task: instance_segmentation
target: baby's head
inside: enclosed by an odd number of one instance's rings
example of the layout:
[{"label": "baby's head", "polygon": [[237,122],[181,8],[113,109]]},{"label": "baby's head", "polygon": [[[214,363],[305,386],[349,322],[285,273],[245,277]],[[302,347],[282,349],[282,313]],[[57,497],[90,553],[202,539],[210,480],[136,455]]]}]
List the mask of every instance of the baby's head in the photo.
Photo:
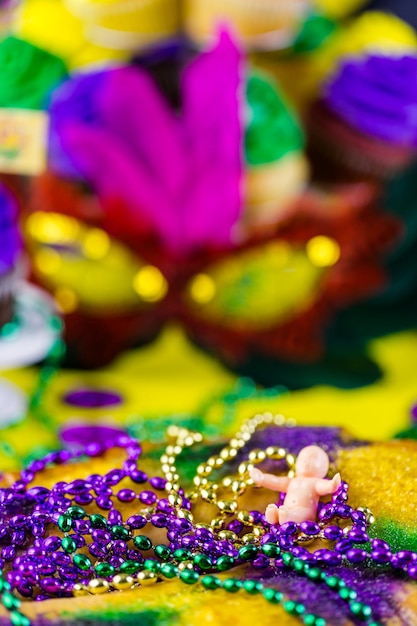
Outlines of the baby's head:
[{"label": "baby's head", "polygon": [[302,449],[297,457],[295,468],[295,473],[297,477],[301,477],[324,478],[327,474],[329,467],[329,459],[327,453],[321,448],[315,445],[311,445]]}]

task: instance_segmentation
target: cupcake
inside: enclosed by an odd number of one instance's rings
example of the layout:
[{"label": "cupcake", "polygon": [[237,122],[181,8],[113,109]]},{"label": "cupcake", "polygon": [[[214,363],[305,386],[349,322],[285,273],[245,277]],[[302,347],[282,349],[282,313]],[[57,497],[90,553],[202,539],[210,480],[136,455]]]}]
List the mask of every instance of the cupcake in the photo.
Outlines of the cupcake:
[{"label": "cupcake", "polygon": [[308,175],[308,164],[303,152],[304,142],[303,132],[295,115],[288,106],[273,81],[262,73],[254,73],[249,76],[246,87],[247,115],[245,132],[246,184],[245,210],[243,220],[245,227],[250,230],[275,224],[304,188]]},{"label": "cupcake", "polygon": [[229,23],[246,47],[258,49],[278,49],[288,46],[310,6],[310,2],[302,0],[185,0],[184,13],[185,29],[188,36],[199,44],[213,38],[219,24]]},{"label": "cupcake", "polygon": [[308,122],[310,136],[311,152],[316,163],[329,174],[349,178],[365,177],[380,180],[389,178],[409,164],[414,156],[417,144],[417,55],[393,56],[371,54],[364,57],[347,59],[325,84],[320,97],[311,109]]},{"label": "cupcake", "polygon": [[117,50],[136,50],[157,41],[176,35],[179,30],[179,0],[141,0],[132,3],[131,0],[64,0],[65,7],[83,22],[87,38],[95,44]]},{"label": "cupcake", "polygon": [[11,197],[2,185],[0,185],[0,328],[12,319],[13,315],[13,303],[14,295],[17,279],[17,272],[16,268],[21,249],[21,243],[16,221],[16,207]]}]

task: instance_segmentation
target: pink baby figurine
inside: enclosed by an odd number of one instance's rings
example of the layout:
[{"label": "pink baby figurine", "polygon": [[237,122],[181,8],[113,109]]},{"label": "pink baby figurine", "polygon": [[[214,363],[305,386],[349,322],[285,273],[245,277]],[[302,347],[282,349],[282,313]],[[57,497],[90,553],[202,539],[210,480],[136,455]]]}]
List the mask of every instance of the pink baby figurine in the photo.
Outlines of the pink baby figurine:
[{"label": "pink baby figurine", "polygon": [[289,521],[300,523],[304,521],[315,521],[316,519],[319,497],[332,494],[336,491],[341,483],[341,478],[339,473],[331,479],[325,479],[329,466],[329,457],[323,449],[315,445],[311,445],[302,449],[297,458],[295,466],[295,477],[291,478],[284,476],[275,476],[271,474],[266,474],[256,468],[251,469],[250,475],[255,484],[277,491],[286,493],[284,504],[278,508],[275,504],[268,505],[265,513],[267,521],[272,524],[283,524]]}]

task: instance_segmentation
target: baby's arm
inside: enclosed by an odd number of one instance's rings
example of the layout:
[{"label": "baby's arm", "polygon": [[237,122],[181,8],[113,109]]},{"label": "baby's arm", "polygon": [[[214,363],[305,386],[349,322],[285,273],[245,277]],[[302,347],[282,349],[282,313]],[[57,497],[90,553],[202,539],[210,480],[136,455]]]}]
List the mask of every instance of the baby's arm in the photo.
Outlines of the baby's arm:
[{"label": "baby's arm", "polygon": [[276,491],[285,492],[287,491],[290,480],[287,476],[277,476],[270,474],[263,473],[263,472],[256,468],[253,468],[250,472],[250,476],[255,483],[260,486]]},{"label": "baby's arm", "polygon": [[320,496],[330,495],[334,493],[338,488],[341,483],[340,473],[337,473],[331,480],[327,479],[320,479],[316,481],[315,486],[316,493]]}]

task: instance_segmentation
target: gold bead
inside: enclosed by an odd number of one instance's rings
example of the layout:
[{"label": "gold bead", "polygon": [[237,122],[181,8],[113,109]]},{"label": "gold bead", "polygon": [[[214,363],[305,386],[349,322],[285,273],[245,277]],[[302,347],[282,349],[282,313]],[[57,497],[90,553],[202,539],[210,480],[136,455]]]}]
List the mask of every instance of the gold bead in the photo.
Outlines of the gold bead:
[{"label": "gold bead", "polygon": [[103,579],[96,578],[91,580],[88,585],[88,589],[90,593],[95,595],[97,594],[101,594],[106,593],[109,589],[110,587],[108,581],[107,581]]},{"label": "gold bead", "polygon": [[82,584],[76,583],[73,587],[73,596],[76,597],[80,597],[82,596],[89,595],[89,591],[87,586]]},{"label": "gold bead", "polygon": [[265,451],[267,456],[267,457],[271,459],[278,460],[285,458],[287,453],[285,449],[277,446],[268,446]]},{"label": "gold bead", "polygon": [[242,495],[246,490],[247,484],[245,481],[241,480],[236,480],[232,482],[231,486],[232,492],[238,495]]},{"label": "gold bead", "polygon": [[249,453],[248,458],[252,463],[260,463],[266,459],[266,454],[264,450],[258,449],[254,449]]},{"label": "gold bead", "polygon": [[230,500],[221,500],[217,502],[217,506],[221,512],[227,514],[227,515],[231,515],[237,511],[238,506],[236,501]]},{"label": "gold bead", "polygon": [[215,490],[211,487],[209,488],[203,488],[200,493],[202,499],[208,502],[214,502],[216,499],[216,494]]},{"label": "gold bead", "polygon": [[223,478],[221,483],[223,487],[229,488],[232,484],[234,481],[234,480],[231,476],[227,476]]},{"label": "gold bead", "polygon": [[264,535],[265,534],[265,530],[263,527],[259,526],[254,526],[252,530],[253,534],[257,537],[260,537]]},{"label": "gold bead", "polygon": [[178,474],[175,473],[171,471],[171,467],[168,471],[163,470],[165,474],[165,477],[168,482],[174,482],[178,480],[179,478]]},{"label": "gold bead", "polygon": [[305,533],[301,533],[297,536],[296,543],[298,544],[302,544],[303,546],[307,546],[311,544],[319,537],[321,537],[321,533],[318,534],[313,536],[304,534]]},{"label": "gold bead", "polygon": [[233,532],[229,530],[223,530],[218,533],[218,538],[221,540],[225,540],[233,542],[235,542],[239,540],[238,536]]},{"label": "gold bead", "polygon": [[202,464],[197,467],[197,473],[199,476],[206,477],[210,475],[212,471],[213,468],[209,465],[205,464]]},{"label": "gold bead", "polygon": [[187,493],[186,496],[190,502],[194,502],[197,500],[198,500],[200,494],[199,491],[195,490],[192,491]]},{"label": "gold bead", "polygon": [[288,478],[294,478],[295,476],[295,471],[293,470],[289,470],[287,473]]},{"label": "gold bead", "polygon": [[[245,443],[250,441],[251,437],[251,433],[249,432],[243,432],[237,434],[237,438],[243,440]],[[252,431],[253,434],[254,430],[254,428]]]},{"label": "gold bead", "polygon": [[113,578],[111,582],[111,586],[118,590],[123,591],[127,590],[133,587],[135,582],[132,576],[125,574],[116,574]]},{"label": "gold bead", "polygon": [[275,414],[273,417],[273,423],[278,426],[284,425],[286,421],[284,416],[281,414]]},{"label": "gold bead", "polygon": [[353,528],[353,525],[351,524],[349,524],[343,528],[343,532],[346,536]]},{"label": "gold bead", "polygon": [[269,424],[273,423],[274,419],[274,415],[270,412],[266,412],[261,415],[261,416],[263,420],[263,423],[268,424]]},{"label": "gold bead", "polygon": [[182,497],[176,493],[170,493],[168,496],[168,500],[171,505],[175,507],[180,507],[182,504]]},{"label": "gold bead", "polygon": [[175,440],[178,436],[180,431],[180,428],[176,425],[173,424],[168,427],[166,433],[168,438],[175,438]]},{"label": "gold bead", "polygon": [[237,515],[237,519],[246,525],[252,525],[254,521],[254,519],[252,515],[248,511],[242,510]]},{"label": "gold bead", "polygon": [[210,525],[212,530],[217,531],[223,530],[225,521],[223,518],[219,517],[216,517],[212,519]]},{"label": "gold bead", "polygon": [[293,467],[295,465],[296,459],[295,455],[294,455],[291,453],[287,453],[285,458],[287,463],[289,467]]},{"label": "gold bead", "polygon": [[190,561],[183,561],[177,564],[179,565],[177,566],[179,571],[189,570],[193,570],[194,568],[194,564]]},{"label": "gold bead", "polygon": [[245,442],[241,439],[236,438],[232,438],[229,443],[230,447],[237,450],[241,448],[245,445]]},{"label": "gold bead", "polygon": [[169,492],[178,492],[179,488],[180,490],[180,485],[178,482],[174,482],[168,481],[165,486],[165,490]]},{"label": "gold bead", "polygon": [[190,435],[188,435],[182,442],[185,447],[189,447],[193,446],[196,441],[194,437]]},{"label": "gold bead", "polygon": [[238,473],[242,475],[249,473],[250,470],[254,467],[252,463],[248,462],[242,462],[238,467]]},{"label": "gold bead", "polygon": [[238,451],[234,448],[227,447],[222,449],[219,456],[224,460],[226,461],[230,460],[236,456]]},{"label": "gold bead", "polygon": [[136,577],[137,577],[138,582],[143,586],[148,586],[153,584],[156,583],[158,578],[156,573],[151,571],[144,570],[144,571],[139,572]]},{"label": "gold bead", "polygon": [[367,524],[372,525],[376,522],[375,517],[372,512],[368,507],[358,507],[358,509],[356,510],[362,511],[365,515]]},{"label": "gold bead", "polygon": [[204,486],[208,484],[208,482],[207,478],[199,476],[195,476],[193,479],[193,484],[198,487],[200,487]]},{"label": "gold bead", "polygon": [[208,464],[211,468],[220,467],[224,464],[224,460],[217,456],[215,457],[210,457],[207,461],[207,466]]},{"label": "gold bead", "polygon": [[188,521],[193,522],[193,514],[189,511],[185,509],[180,509],[178,512],[178,518],[186,519]]},{"label": "gold bead", "polygon": [[213,531],[212,527],[208,524],[202,523],[200,522],[195,525],[196,530],[198,528],[209,530],[210,532],[214,532]]},{"label": "gold bead", "polygon": [[242,537],[242,541],[244,544],[251,543],[255,543],[257,540],[257,536],[253,533],[247,533]]}]

